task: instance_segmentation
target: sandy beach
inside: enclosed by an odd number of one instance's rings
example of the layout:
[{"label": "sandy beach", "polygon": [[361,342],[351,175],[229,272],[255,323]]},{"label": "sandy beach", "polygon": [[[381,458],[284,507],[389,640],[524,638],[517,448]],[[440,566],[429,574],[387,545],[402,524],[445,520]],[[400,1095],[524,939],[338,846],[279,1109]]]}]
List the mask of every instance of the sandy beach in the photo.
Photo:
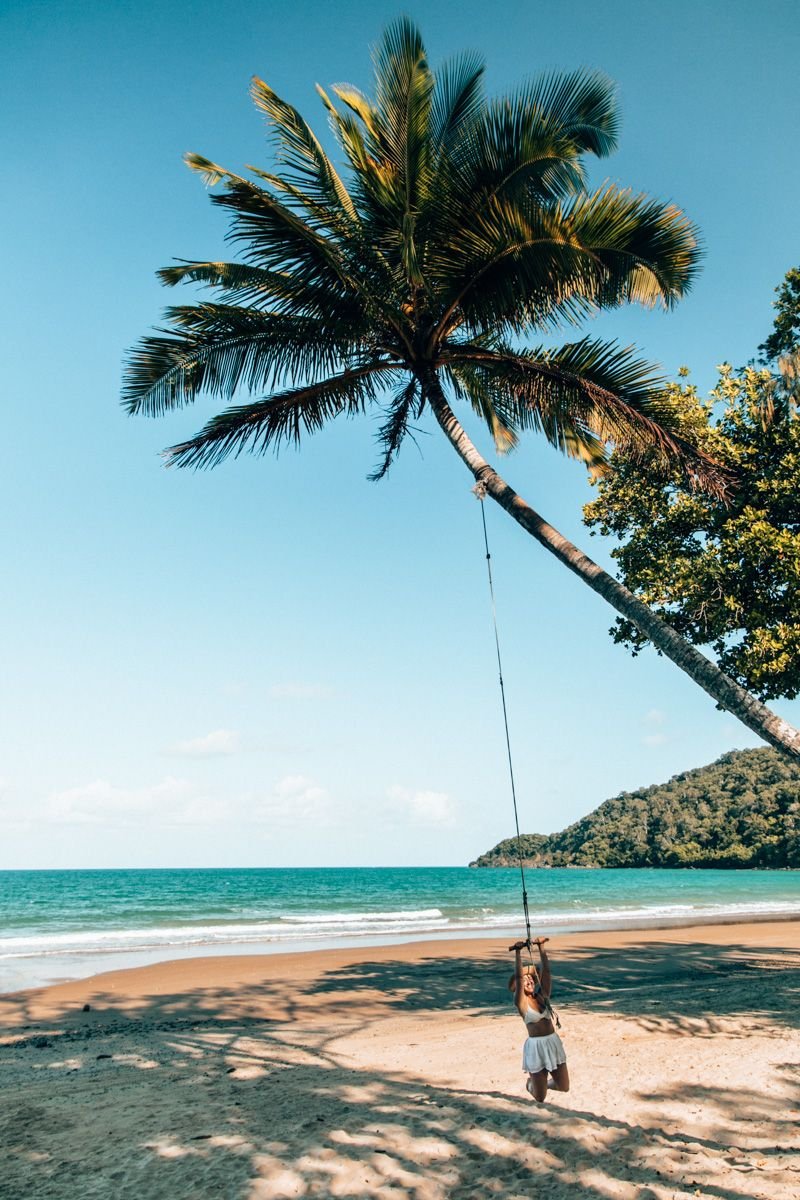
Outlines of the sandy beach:
[{"label": "sandy beach", "polygon": [[564,936],[551,944],[555,988],[573,1089],[538,1107],[526,1096],[519,1055],[525,1032],[504,991],[511,957],[496,938],[302,954],[191,959],[122,971],[0,998],[3,1103],[0,1107],[0,1195],[6,1200],[40,1197],[282,1200],[294,1197],[372,1197],[459,1200],[481,1196],[518,1200],[538,1192],[554,1199],[672,1200],[677,1197],[797,1199],[800,1189],[800,921]]}]

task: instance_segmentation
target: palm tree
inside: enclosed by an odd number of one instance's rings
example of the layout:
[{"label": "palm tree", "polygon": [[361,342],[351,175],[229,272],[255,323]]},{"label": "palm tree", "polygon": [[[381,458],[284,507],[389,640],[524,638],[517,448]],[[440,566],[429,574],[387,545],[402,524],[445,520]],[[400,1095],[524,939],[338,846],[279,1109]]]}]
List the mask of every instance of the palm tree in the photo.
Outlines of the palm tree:
[{"label": "palm tree", "polygon": [[588,191],[583,159],[608,154],[616,146],[617,116],[613,86],[591,70],[548,75],[497,101],[484,98],[481,61],[465,54],[433,74],[418,30],[406,19],[389,28],[375,54],[374,98],[346,85],[320,92],[348,169],[343,178],[300,113],[257,78],[251,89],[277,147],[278,170],[236,175],[195,154],[186,159],[210,186],[223,185],[211,199],[231,214],[230,239],[241,248],[239,262],[181,262],[160,272],[164,284],[199,283],[214,289],[217,300],[168,308],[168,326],[143,339],[130,356],[123,395],[128,412],[156,415],[191,402],[203,391],[230,400],[250,392],[249,402],[229,405],[194,437],[167,451],[169,463],[208,467],[244,450],[263,453],[316,430],[337,416],[379,409],[381,458],[371,478],[385,475],[411,427],[428,411],[474,476],[481,494],[493,498],[527,531],[628,619],[718,702],[771,744],[800,757],[800,735],[688,644],[537,514],[482,457],[453,412],[455,404],[466,404],[487,424],[499,452],[511,450],[522,432],[535,430],[563,452],[599,469],[611,443],[648,467],[679,464],[696,486],[724,495],[732,483],[721,467],[681,438],[652,369],[616,344],[583,337],[558,346],[522,344],[529,334],[547,340],[592,313],[630,302],[671,307],[689,288],[699,260],[696,230],[676,207],[609,185]]}]

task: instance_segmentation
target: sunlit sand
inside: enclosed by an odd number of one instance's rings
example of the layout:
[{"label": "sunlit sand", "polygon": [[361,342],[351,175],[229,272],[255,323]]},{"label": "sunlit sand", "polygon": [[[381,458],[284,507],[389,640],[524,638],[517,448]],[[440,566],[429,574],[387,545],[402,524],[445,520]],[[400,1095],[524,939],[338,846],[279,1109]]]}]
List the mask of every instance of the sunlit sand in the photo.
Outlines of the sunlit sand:
[{"label": "sunlit sand", "polygon": [[250,1200],[342,1196],[460,1200],[480,1196],[666,1200],[679,1197],[794,1199],[800,1191],[800,922],[569,936],[553,942],[554,999],[561,1011],[573,1090],[538,1107],[526,1096],[519,1054],[524,1031],[507,998],[508,955],[497,941],[442,942],[307,954],[197,959],[155,965],[0,998],[5,1099],[0,1115],[0,1193],[4,1197],[240,1197]]}]

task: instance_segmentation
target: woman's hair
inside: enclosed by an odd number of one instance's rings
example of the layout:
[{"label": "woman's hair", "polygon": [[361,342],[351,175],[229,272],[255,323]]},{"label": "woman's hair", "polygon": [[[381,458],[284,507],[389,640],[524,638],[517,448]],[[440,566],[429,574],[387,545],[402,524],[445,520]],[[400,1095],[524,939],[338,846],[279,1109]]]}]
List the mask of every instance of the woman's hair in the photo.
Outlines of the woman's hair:
[{"label": "woman's hair", "polygon": [[[532,975],[534,980],[538,982],[538,973],[535,966],[533,964],[523,966],[521,970],[522,975]],[[508,983],[508,991],[515,991],[516,987],[516,972],[510,976]]]}]

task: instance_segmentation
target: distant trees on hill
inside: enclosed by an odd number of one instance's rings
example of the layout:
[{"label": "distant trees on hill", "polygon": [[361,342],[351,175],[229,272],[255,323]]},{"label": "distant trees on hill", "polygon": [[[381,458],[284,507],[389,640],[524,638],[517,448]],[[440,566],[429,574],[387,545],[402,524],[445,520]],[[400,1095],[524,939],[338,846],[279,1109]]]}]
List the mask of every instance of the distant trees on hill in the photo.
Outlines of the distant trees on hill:
[{"label": "distant trees on hill", "polygon": [[[710,765],[675,776],[666,783],[619,794],[561,832],[548,836],[537,834],[522,835],[522,850],[526,866],[636,867],[800,867],[800,770],[772,748],[729,752]],[[471,866],[504,866],[518,863],[516,838],[509,838],[478,858]]]}]

